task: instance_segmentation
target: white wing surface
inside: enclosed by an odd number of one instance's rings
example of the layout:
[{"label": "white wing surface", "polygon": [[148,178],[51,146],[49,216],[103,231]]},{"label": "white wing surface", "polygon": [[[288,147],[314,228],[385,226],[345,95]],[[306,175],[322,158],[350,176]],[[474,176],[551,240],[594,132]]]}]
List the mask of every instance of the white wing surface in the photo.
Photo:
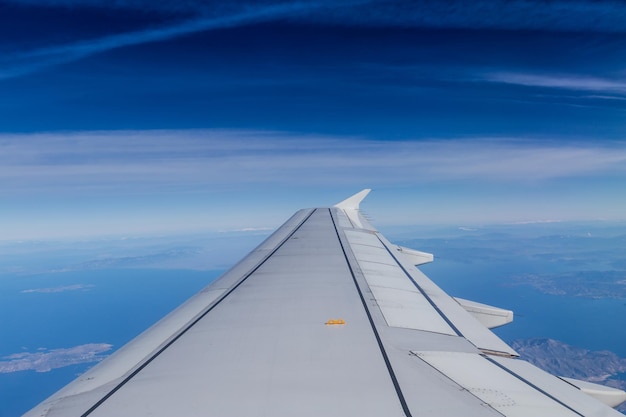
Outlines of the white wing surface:
[{"label": "white wing surface", "polygon": [[521,360],[514,351],[488,329],[512,320],[512,312],[450,297],[414,266],[432,260],[432,255],[391,244],[359,213],[359,204],[369,190],[365,190],[333,207],[301,210],[231,270],[125,346],[25,415],[29,417],[254,416],[280,417],[285,416],[621,416],[597,398],[613,405],[626,399],[623,392],[586,383],[554,377]]}]

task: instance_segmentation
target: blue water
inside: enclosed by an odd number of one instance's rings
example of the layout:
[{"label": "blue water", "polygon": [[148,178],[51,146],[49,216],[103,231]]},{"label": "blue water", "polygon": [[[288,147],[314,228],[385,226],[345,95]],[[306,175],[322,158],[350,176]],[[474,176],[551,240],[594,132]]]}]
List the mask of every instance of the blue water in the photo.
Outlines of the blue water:
[{"label": "blue water", "polygon": [[[0,358],[18,352],[34,352],[39,348],[67,348],[88,343],[110,343],[117,349],[176,307],[219,275],[219,271],[159,270],[131,270],[100,270],[42,274],[29,276],[9,275],[0,275]],[[21,415],[93,365],[94,363],[74,365],[45,372],[26,371],[0,374],[0,417],[12,417]],[[94,285],[89,289],[52,293],[21,293],[22,290],[56,287],[77,284]]]},{"label": "blue water", "polygon": [[438,258],[434,263],[422,266],[421,270],[451,295],[513,310],[515,315],[513,323],[493,330],[504,340],[510,341],[515,339],[541,337],[556,339],[575,346],[593,350],[609,350],[622,357],[626,356],[626,299],[591,299],[587,298],[544,294],[532,287],[524,285],[510,286],[511,277],[522,273],[537,272],[552,272],[559,267],[549,263],[527,262],[477,262],[470,264],[462,264]]}]

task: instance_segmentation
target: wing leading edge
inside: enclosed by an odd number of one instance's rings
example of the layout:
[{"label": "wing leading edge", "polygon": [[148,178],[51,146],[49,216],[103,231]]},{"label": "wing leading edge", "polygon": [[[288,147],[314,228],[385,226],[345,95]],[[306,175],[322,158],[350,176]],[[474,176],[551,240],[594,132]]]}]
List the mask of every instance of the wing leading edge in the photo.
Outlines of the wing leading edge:
[{"label": "wing leading edge", "polygon": [[414,266],[432,259],[428,254],[392,245],[360,213],[359,204],[370,190],[365,190],[333,207],[301,210],[228,272],[118,351],[25,415],[29,417],[40,416],[284,416],[288,415],[333,416],[427,415],[440,416],[617,416],[622,415],[586,393],[611,399],[612,406],[626,398],[621,391],[554,377],[517,358],[517,353],[491,332],[485,324],[501,325],[512,317],[504,310],[450,297]]}]

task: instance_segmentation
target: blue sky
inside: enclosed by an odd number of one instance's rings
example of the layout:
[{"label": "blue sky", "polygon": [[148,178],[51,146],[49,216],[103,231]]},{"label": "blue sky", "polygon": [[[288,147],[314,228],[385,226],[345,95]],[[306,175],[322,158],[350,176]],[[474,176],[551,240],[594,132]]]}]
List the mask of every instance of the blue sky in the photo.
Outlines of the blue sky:
[{"label": "blue sky", "polygon": [[377,224],[462,224],[570,220],[626,220],[626,5],[616,1],[348,1],[250,2],[51,0],[0,1],[0,239],[38,239],[110,234],[149,233],[276,227],[298,207],[331,204],[365,187],[376,190],[363,206]]}]

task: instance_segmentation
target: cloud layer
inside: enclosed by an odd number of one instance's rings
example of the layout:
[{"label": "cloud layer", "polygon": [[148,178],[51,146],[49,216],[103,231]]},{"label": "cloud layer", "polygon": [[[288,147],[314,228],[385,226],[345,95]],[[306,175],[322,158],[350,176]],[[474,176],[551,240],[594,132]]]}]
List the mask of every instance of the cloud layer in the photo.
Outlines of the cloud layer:
[{"label": "cloud layer", "polygon": [[399,141],[378,141],[347,137],[292,135],[287,133],[219,130],[191,130],[187,131],[138,131],[11,135],[0,135],[0,187],[5,195],[12,193],[56,193],[74,190],[150,192],[156,190],[192,190],[196,188],[258,184],[288,186],[316,186],[331,183],[349,184],[366,182],[375,186],[395,184],[413,185],[453,181],[524,182],[583,176],[606,175],[622,176],[626,174],[626,149],[618,143],[563,142],[499,138]]}]

